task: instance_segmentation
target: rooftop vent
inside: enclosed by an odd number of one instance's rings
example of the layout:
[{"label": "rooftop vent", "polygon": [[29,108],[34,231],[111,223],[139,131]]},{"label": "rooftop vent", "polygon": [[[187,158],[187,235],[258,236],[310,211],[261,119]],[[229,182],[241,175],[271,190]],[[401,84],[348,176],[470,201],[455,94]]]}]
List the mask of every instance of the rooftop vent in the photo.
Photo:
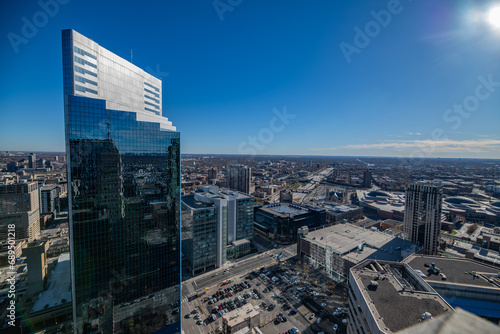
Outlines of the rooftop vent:
[{"label": "rooftop vent", "polygon": [[374,287],[378,287],[379,285],[379,283],[377,281],[373,280],[371,281],[370,282],[370,286]]},{"label": "rooftop vent", "polygon": [[432,317],[431,313],[427,312],[423,313],[422,317],[422,321],[429,320],[427,319],[432,319]]}]

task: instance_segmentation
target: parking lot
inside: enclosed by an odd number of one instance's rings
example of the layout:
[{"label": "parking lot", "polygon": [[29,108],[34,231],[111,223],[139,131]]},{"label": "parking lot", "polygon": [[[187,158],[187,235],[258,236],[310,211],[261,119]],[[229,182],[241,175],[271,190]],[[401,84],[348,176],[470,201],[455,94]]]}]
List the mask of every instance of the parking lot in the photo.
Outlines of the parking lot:
[{"label": "parking lot", "polygon": [[183,326],[185,333],[218,333],[222,331],[222,315],[236,309],[244,311],[255,308],[260,310],[260,329],[264,334],[289,333],[299,333],[314,334],[322,332],[329,333],[345,333],[346,305],[342,287],[323,283],[330,281],[321,272],[315,269],[302,270],[303,266],[298,264],[293,260],[289,260],[285,263],[275,264],[257,268],[243,276],[229,279],[222,279],[206,289],[206,293],[190,299],[183,304]]}]

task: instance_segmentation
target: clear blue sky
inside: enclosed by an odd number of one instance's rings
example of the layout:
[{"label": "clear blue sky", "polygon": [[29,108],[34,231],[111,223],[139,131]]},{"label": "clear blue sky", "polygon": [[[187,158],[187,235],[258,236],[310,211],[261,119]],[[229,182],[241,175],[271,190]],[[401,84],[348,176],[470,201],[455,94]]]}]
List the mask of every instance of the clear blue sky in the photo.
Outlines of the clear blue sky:
[{"label": "clear blue sky", "polygon": [[[215,9],[213,0],[173,1],[124,1],[108,3],[103,1],[60,0],[58,7],[50,6],[52,16],[40,13],[44,10],[37,1],[2,1],[0,11],[0,150],[64,151],[61,29],[72,28],[127,60],[133,48],[133,63],[163,79],[163,111],[181,132],[183,153],[242,153],[320,155],[407,156],[500,158],[500,28],[495,28],[488,20],[488,11],[496,2],[444,0],[401,0],[398,7],[393,1],[263,0],[219,0]],[[22,30],[26,22],[40,24],[37,32]],[[282,114],[284,109],[295,118],[277,119],[273,110]],[[372,36],[357,36],[356,27]],[[453,109],[453,104],[465,104],[468,109]],[[377,24],[372,13],[383,11]],[[51,4],[56,0],[41,0]]]}]

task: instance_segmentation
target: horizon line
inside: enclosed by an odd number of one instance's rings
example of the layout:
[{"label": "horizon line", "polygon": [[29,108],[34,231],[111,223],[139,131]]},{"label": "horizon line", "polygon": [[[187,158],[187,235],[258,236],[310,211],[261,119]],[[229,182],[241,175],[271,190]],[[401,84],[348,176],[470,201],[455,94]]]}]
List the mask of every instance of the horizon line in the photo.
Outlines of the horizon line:
[{"label": "horizon line", "polygon": [[[466,160],[496,160],[500,161],[500,158],[484,158],[456,157],[412,157],[390,156],[377,156],[355,155],[313,155],[291,154],[266,154],[248,155],[233,153],[181,153],[181,155],[196,155],[227,156],[250,157],[302,157],[325,158],[377,158],[400,159],[415,160],[438,159],[449,160],[453,159]],[[21,150],[0,150],[0,152],[5,153],[7,152],[12,153],[53,153],[57,154],[66,155],[66,151],[35,151],[31,150],[27,151]]]}]

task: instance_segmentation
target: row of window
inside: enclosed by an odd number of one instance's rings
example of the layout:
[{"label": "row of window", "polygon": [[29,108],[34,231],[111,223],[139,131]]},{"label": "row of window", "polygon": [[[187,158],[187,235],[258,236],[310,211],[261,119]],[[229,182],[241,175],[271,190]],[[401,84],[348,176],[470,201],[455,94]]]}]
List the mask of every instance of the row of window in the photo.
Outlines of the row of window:
[{"label": "row of window", "polygon": [[97,82],[87,79],[77,75],[75,75],[75,81],[83,83],[89,83],[96,86],[98,85]]},{"label": "row of window", "polygon": [[146,107],[144,109],[147,111],[153,112],[154,113],[158,115],[159,115],[159,111]]},{"label": "row of window", "polygon": [[74,51],[82,55],[87,56],[95,60],[97,60],[97,57],[90,53],[77,47],[78,46],[74,46]]},{"label": "row of window", "polygon": [[152,88],[157,92],[161,91],[156,87],[146,82],[144,82],[144,84]]},{"label": "row of window", "polygon": [[159,94],[152,91],[146,88],[144,88],[144,92],[145,91],[153,95],[158,98],[159,98]]},{"label": "row of window", "polygon": [[87,65],[97,69],[97,65],[83,59],[75,55],[74,57],[74,61],[77,63],[84,65]]},{"label": "row of window", "polygon": [[92,76],[97,77],[97,74],[95,73],[80,67],[75,65],[75,71],[82,74],[88,74]]},{"label": "row of window", "polygon": [[157,103],[158,104],[161,102],[159,100],[146,95],[144,95],[146,99],[147,98],[148,98],[153,101]]},{"label": "row of window", "polygon": [[152,106],[157,109],[159,109],[159,105],[158,107],[157,105],[147,101],[144,101],[145,104]]},{"label": "row of window", "polygon": [[93,89],[86,88],[82,86],[75,84],[75,90],[77,91],[84,92],[82,93],[88,92],[98,95],[98,92],[95,90],[91,90]]}]

